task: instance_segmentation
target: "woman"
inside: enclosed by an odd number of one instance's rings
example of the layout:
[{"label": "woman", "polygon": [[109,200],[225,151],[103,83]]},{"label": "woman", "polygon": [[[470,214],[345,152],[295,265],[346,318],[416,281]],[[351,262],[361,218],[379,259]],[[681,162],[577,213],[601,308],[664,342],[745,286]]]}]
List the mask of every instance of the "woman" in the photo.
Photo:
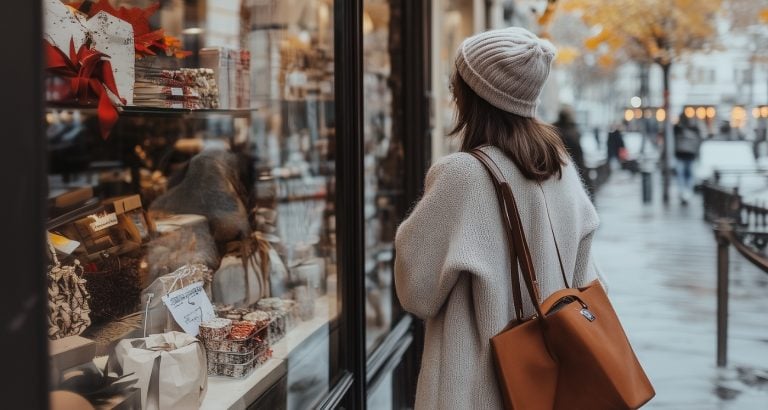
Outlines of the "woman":
[{"label": "woman", "polygon": [[[425,344],[416,400],[416,409],[502,409],[502,400],[495,377],[490,338],[501,332],[514,316],[511,288],[510,261],[499,208],[491,181],[481,163],[466,152],[480,146],[500,166],[515,195],[533,256],[542,298],[563,287],[547,212],[547,206],[570,282],[578,285],[587,284],[598,275],[590,256],[591,237],[598,225],[597,215],[555,129],[534,119],[540,91],[547,78],[555,51],[553,46],[521,28],[509,28],[483,33],[467,39],[461,45],[452,82],[453,94],[458,109],[456,129],[451,133],[462,137],[462,152],[439,159],[428,172],[424,196],[398,230],[396,241],[396,291],[404,308],[426,321]],[[532,303],[524,298],[524,311],[527,317],[534,312]]]}]

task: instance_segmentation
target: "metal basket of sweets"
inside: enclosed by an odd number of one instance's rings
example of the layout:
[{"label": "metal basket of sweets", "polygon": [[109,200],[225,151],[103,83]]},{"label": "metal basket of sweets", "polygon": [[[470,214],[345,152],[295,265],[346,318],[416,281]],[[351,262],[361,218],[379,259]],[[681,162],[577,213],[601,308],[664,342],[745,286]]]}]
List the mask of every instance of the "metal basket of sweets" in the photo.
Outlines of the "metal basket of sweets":
[{"label": "metal basket of sweets", "polygon": [[[257,349],[248,354],[241,355],[239,359],[233,359],[237,356],[231,353],[223,353],[225,360],[229,361],[220,363],[212,360],[209,351],[209,359],[207,365],[208,374],[212,376],[222,376],[236,378],[242,378],[246,377],[256,368],[268,361],[272,354],[271,350],[266,344],[262,343]],[[249,359],[242,363],[236,363],[232,360],[244,360]]]},{"label": "metal basket of sweets", "polygon": [[246,364],[263,354],[265,351],[269,350],[269,346],[266,341],[254,335],[253,349],[246,352],[233,352],[210,350],[206,350],[208,362],[212,362],[220,364]]},{"label": "metal basket of sweets", "polygon": [[266,340],[268,340],[268,326],[259,327],[254,323],[246,321],[241,321],[237,322],[233,322],[229,333],[226,338],[218,340],[203,338],[203,340],[206,350],[211,351],[230,353],[248,353],[254,350]]},{"label": "metal basket of sweets", "polygon": [[280,310],[274,310],[267,312],[270,316],[271,320],[269,326],[269,331],[270,343],[274,343],[282,339],[286,335],[287,329],[287,319],[288,315],[286,311]]}]

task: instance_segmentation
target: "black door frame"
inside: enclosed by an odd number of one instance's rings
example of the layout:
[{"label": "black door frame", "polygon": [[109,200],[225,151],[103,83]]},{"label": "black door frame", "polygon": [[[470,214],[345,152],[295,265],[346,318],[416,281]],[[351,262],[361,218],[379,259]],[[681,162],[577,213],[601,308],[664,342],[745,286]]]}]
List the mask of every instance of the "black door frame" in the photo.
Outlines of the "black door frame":
[{"label": "black door frame", "polygon": [[366,356],[365,345],[365,298],[364,267],[364,210],[363,121],[363,67],[362,22],[363,0],[334,0],[334,48],[336,135],[336,177],[337,255],[339,263],[340,287],[339,291],[342,296],[340,337],[336,347],[340,349],[338,357],[341,361],[341,367],[347,372],[329,395],[337,400],[324,401],[323,405],[333,408],[343,403],[346,409],[364,409],[366,388],[365,365]]},{"label": "black door frame", "polygon": [[0,101],[0,121],[3,125],[3,147],[0,162],[0,183],[7,195],[0,205],[0,215],[4,216],[0,232],[7,245],[0,249],[0,258],[3,262],[3,293],[0,299],[1,348],[4,366],[8,370],[0,382],[4,404],[7,408],[48,409],[48,380],[47,307],[45,271],[45,252],[44,222],[46,217],[45,200],[47,196],[43,105],[42,10],[42,1],[19,2],[0,17],[0,51],[5,57],[0,65],[0,77],[4,80],[2,97]]}]

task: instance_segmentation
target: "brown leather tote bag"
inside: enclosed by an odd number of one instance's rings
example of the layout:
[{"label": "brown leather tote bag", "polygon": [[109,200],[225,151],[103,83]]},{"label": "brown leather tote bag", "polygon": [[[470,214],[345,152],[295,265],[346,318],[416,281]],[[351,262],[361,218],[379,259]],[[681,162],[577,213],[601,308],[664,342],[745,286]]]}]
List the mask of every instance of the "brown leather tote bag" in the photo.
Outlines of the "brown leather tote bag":
[{"label": "brown leather tote bag", "polygon": [[[512,291],[517,317],[500,333],[491,339],[500,389],[504,398],[506,408],[519,410],[556,409],[583,410],[636,409],[648,402],[656,393],[636,357],[604,289],[597,280],[584,287],[572,288],[568,284],[556,239],[555,244],[565,287],[540,302],[535,271],[515,200],[511,190],[495,162],[480,149],[470,151],[485,167],[492,179],[500,205],[512,262]],[[525,288],[537,311],[532,317],[524,318],[518,264],[521,270]]]}]

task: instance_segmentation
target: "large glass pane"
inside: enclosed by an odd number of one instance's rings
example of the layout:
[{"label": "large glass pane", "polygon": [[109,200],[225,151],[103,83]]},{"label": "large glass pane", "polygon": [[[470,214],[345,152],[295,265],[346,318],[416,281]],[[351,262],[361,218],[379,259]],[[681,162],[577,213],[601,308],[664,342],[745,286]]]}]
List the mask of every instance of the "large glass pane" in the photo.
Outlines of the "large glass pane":
[{"label": "large glass pane", "polygon": [[463,39],[482,29],[478,21],[475,7],[479,3],[471,0],[437,0],[434,4],[432,19],[432,70],[434,106],[434,125],[432,143],[432,158],[435,160],[459,149],[459,139],[446,137],[454,125],[454,107],[451,94],[449,90],[450,77],[454,69],[454,60],[458,47]]},{"label": "large glass pane", "polygon": [[363,23],[364,41],[364,86],[365,200],[366,236],[365,248],[366,320],[366,346],[370,353],[387,333],[393,323],[393,243],[398,221],[398,209],[402,200],[403,154],[401,130],[396,127],[403,125],[393,119],[394,85],[401,79],[393,68],[391,53],[398,48],[398,32],[389,29],[398,22],[390,18],[392,8],[388,0],[365,0],[364,5]]},{"label": "large glass pane", "polygon": [[[74,390],[95,404],[99,399],[82,378],[67,382],[76,366],[108,383],[103,370],[108,357],[112,376],[133,373],[138,382],[108,397],[115,402],[142,403],[156,399],[167,408],[243,408],[253,403],[260,407],[308,409],[330,390],[340,370],[337,345],[339,298],[336,254],[333,5],[332,0],[204,0],[67,2],[46,0],[46,39],[50,44],[48,67],[61,60],[64,66],[49,70],[46,82],[50,202],[48,230],[52,252],[49,290],[53,388]],[[109,122],[116,94],[126,102],[113,125]],[[71,56],[69,39],[85,55]],[[104,53],[91,63],[82,57],[97,51]],[[69,79],[87,77],[91,89]],[[95,64],[95,71],[79,70],[86,64]],[[110,89],[111,75],[118,89]]]}]

